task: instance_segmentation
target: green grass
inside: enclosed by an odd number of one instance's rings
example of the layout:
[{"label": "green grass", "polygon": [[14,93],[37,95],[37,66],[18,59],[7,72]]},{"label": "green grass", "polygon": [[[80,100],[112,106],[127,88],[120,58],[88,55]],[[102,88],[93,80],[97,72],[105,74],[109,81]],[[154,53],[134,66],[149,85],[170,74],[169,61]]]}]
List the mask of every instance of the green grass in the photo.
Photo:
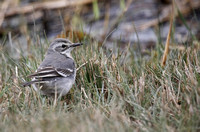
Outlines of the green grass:
[{"label": "green grass", "polygon": [[[92,131],[153,131],[200,131],[200,44],[192,44],[184,50],[175,49],[171,50],[165,67],[161,67],[160,62],[162,57],[163,49],[160,47],[152,51],[149,58],[142,57],[138,59],[132,48],[126,49],[115,54],[98,46],[97,42],[91,42],[81,47],[74,50],[73,55],[77,63],[77,67],[85,63],[85,65],[80,68],[77,73],[76,83],[67,95],[55,103],[54,100],[47,97],[42,97],[35,92],[31,87],[22,88],[21,83],[25,80],[29,80],[26,76],[34,71],[40,63],[48,46],[47,42],[34,42],[30,40],[26,52],[19,47],[20,43],[17,45],[13,44],[12,50],[1,45],[0,62],[0,131]],[[21,55],[16,59],[16,51]]]}]

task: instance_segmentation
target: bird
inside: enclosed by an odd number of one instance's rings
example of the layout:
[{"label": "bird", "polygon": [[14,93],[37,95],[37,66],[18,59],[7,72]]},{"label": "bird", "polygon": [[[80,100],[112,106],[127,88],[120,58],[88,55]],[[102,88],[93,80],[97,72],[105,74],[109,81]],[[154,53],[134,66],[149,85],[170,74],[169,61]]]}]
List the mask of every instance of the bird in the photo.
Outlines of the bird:
[{"label": "bird", "polygon": [[57,39],[53,40],[48,49],[45,55],[45,57],[41,64],[39,66],[35,73],[29,75],[28,77],[33,79],[29,82],[25,82],[23,85],[24,87],[32,85],[35,91],[39,91],[42,95],[53,96],[56,94],[60,96],[65,96],[69,91],[72,87],[75,82],[76,74],[76,65],[74,60],[72,56],[71,57],[71,52],[74,48],[78,46],[83,45],[82,43],[73,43],[69,40],[64,38],[55,38]]}]

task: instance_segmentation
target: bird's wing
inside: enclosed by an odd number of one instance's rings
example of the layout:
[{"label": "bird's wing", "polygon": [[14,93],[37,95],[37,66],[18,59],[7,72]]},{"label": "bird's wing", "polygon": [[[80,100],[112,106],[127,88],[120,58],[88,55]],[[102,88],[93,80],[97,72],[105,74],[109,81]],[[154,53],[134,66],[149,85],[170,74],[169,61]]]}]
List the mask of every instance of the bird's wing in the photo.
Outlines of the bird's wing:
[{"label": "bird's wing", "polygon": [[38,69],[36,72],[28,76],[29,77],[31,77],[35,79],[29,82],[26,82],[21,85],[25,86],[28,86],[34,83],[45,83],[51,80],[55,77],[67,77],[73,74],[74,72],[74,70],[68,68],[64,69],[60,68],[49,67],[45,67]]},{"label": "bird's wing", "polygon": [[38,69],[36,72],[28,76],[29,77],[34,77],[38,79],[40,78],[44,78],[57,77],[66,77],[71,75],[72,73],[73,75],[74,70],[72,69],[66,69],[68,68],[64,69],[51,67],[45,67]]},{"label": "bird's wing", "polygon": [[[55,54],[50,54],[47,56],[45,58],[41,64],[36,72],[28,76],[33,78],[35,79],[29,82],[24,83],[24,87],[25,86],[35,83],[45,83],[52,80],[53,78],[53,80],[57,77],[67,77],[73,75],[75,72],[75,65],[73,59],[67,57],[59,54],[54,53]],[[59,58],[58,56],[59,55]]]}]

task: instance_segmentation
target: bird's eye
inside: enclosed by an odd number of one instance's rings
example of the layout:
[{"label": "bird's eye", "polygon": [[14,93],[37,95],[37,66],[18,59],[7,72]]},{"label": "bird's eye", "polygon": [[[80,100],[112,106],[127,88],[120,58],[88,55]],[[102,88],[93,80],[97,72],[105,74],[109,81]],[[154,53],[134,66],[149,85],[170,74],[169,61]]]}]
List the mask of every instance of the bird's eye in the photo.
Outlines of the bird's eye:
[{"label": "bird's eye", "polygon": [[62,48],[66,48],[67,46],[63,44],[62,47]]}]

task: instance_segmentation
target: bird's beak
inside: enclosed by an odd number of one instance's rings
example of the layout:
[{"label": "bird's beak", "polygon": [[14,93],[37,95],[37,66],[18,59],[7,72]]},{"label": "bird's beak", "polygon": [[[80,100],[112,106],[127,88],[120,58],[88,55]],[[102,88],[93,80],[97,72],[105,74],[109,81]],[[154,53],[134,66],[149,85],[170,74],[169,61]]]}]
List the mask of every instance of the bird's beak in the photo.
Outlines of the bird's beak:
[{"label": "bird's beak", "polygon": [[74,44],[70,45],[70,47],[76,47],[84,44],[82,43],[72,43]]}]

